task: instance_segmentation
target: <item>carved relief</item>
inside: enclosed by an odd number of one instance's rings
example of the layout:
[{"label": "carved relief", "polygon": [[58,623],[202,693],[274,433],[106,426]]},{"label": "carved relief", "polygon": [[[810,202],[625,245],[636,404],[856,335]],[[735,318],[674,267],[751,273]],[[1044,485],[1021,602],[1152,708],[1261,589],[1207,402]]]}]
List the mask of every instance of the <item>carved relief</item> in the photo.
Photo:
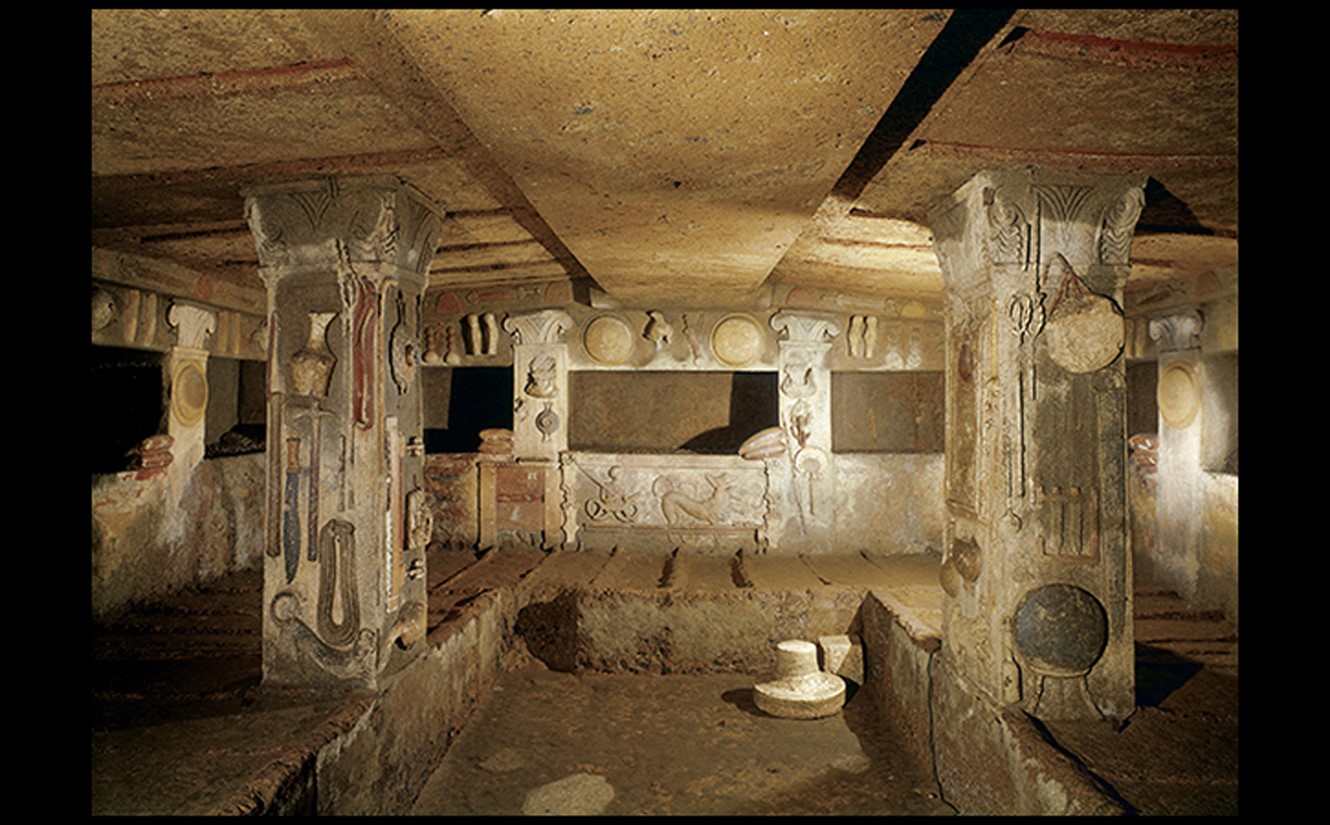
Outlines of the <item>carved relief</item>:
[{"label": "carved relief", "polygon": [[991,189],[985,189],[984,199],[988,206],[988,219],[991,232],[990,238],[993,261],[1001,263],[1014,263],[1028,266],[1028,257],[1030,225],[1019,206],[1015,204]]},{"label": "carved relief", "polygon": [[498,355],[498,335],[499,331],[496,316],[491,312],[485,312],[482,316],[482,320],[484,327],[484,355]]},{"label": "carved relief", "polygon": [[528,395],[540,398],[552,398],[558,395],[557,380],[557,359],[549,353],[541,353],[531,360],[528,365],[528,374],[524,392]]},{"label": "carved relief", "polygon": [[375,632],[368,628],[361,628],[354,636],[351,646],[346,648],[337,648],[324,643],[303,619],[300,597],[290,591],[282,591],[275,596],[270,607],[271,615],[278,624],[289,628],[297,648],[311,657],[319,667],[338,679],[368,681],[372,679],[375,666],[377,642]]},{"label": "carved relief", "polygon": [[171,397],[170,408],[172,416],[179,424],[185,427],[195,426],[203,420],[207,408],[208,388],[205,372],[201,363],[194,360],[179,360],[173,369],[171,380]]},{"label": "carved relief", "polygon": [[412,549],[420,549],[426,547],[432,539],[434,523],[433,512],[429,505],[428,495],[424,490],[418,488],[407,494],[406,506],[408,523],[407,528],[407,537],[408,547]]},{"label": "carved relief", "polygon": [[559,416],[553,409],[553,404],[546,402],[543,409],[536,417],[535,422],[535,427],[544,440],[548,440],[551,435],[559,429],[561,422]]},{"label": "carved relief", "polygon": [[839,333],[840,327],[833,318],[817,315],[799,313],[779,312],[771,317],[771,327],[779,333],[784,333],[785,341],[797,343],[818,343],[829,340]]},{"label": "carved relief", "polygon": [[822,478],[824,470],[829,466],[830,458],[825,451],[813,446],[803,447],[794,455],[793,470],[797,475],[795,485],[795,494],[801,517],[807,526],[807,522],[820,519],[822,514],[816,490],[820,486],[815,483]]},{"label": "carved relief", "polygon": [[633,354],[635,335],[627,323],[617,317],[610,315],[603,315],[591,321],[587,326],[583,335],[583,344],[589,356],[597,362],[608,365],[616,365],[626,363]]},{"label": "carved relief", "polygon": [[93,286],[91,297],[91,332],[97,332],[110,325],[114,319],[117,307],[113,296],[106,290]]},{"label": "carved relief", "polygon": [[[356,578],[354,525],[345,520],[329,519],[318,536],[317,552],[319,565],[319,582],[317,616],[318,634],[331,647],[344,648],[352,644],[360,628],[359,594]],[[334,618],[334,600],[340,603],[341,620]]]},{"label": "carved relief", "polygon": [[814,368],[806,363],[787,363],[782,368],[782,379],[780,385],[781,392],[792,398],[806,398],[815,395],[817,390]]},{"label": "carved relief", "polygon": [[433,256],[441,226],[441,214],[416,191],[391,178],[341,180],[331,176],[320,181],[254,187],[246,191],[246,219],[253,234],[261,264],[265,268],[323,261],[328,258],[328,244],[333,243],[348,260],[397,264],[417,274],[422,273]]},{"label": "carved relief", "polygon": [[1073,373],[1093,372],[1112,363],[1122,351],[1124,340],[1124,327],[1121,313],[1111,299],[1093,292],[1073,270],[1063,255],[1057,252],[1049,263],[1046,283],[1060,283],[1044,331],[1048,354],[1056,364]]},{"label": "carved relief", "polygon": [[1156,342],[1157,348],[1161,351],[1177,351],[1198,348],[1200,344],[1200,336],[1203,326],[1203,320],[1200,312],[1194,309],[1188,309],[1162,317],[1151,319],[1148,326],[1150,338]]},{"label": "carved relief", "polygon": [[783,429],[779,427],[770,427],[756,433],[745,440],[738,450],[740,456],[747,460],[765,460],[777,458],[787,453]]},{"label": "carved relief", "polygon": [[1168,365],[1160,375],[1157,388],[1157,403],[1161,418],[1169,426],[1176,429],[1185,429],[1194,421],[1201,405],[1201,390],[1192,365],[1182,361],[1177,361]]},{"label": "carved relief", "polygon": [[306,343],[291,356],[291,384],[294,395],[326,397],[330,379],[336,360],[326,340],[328,326],[338,313],[334,312],[309,312],[309,333]]},{"label": "carved relief", "polygon": [[873,315],[865,316],[853,315],[850,319],[849,329],[847,333],[847,343],[848,353],[851,358],[870,359],[875,355],[878,338],[878,329],[879,321],[878,317]]},{"label": "carved relief", "polygon": [[299,521],[299,494],[301,477],[304,473],[299,457],[301,440],[299,436],[293,435],[286,438],[286,453],[287,461],[285,476],[282,512],[282,543],[286,583],[291,584],[298,569],[301,543]]},{"label": "carved relief", "polygon": [[362,430],[371,430],[374,425],[375,390],[375,328],[378,324],[379,304],[379,294],[372,280],[361,278],[356,287],[352,326],[352,377],[353,407],[356,426]]},{"label": "carved relief", "polygon": [[669,345],[672,341],[674,333],[673,326],[668,323],[663,313],[659,311],[648,311],[649,320],[643,332],[643,337],[650,342],[659,350]]},{"label": "carved relief", "polygon": [[704,475],[711,488],[711,494],[705,499],[690,495],[674,486],[675,482],[666,476],[660,476],[653,485],[653,491],[658,496],[662,513],[668,525],[687,526],[693,523],[715,525],[724,522],[730,503],[731,481],[725,474],[708,474]]},{"label": "carved relief", "polygon": [[750,364],[761,356],[765,343],[761,328],[751,317],[744,315],[731,315],[722,319],[714,328],[711,339],[712,351],[718,360],[731,367],[741,367]]},{"label": "carved relief", "polygon": [[1043,532],[1038,541],[1043,556],[1067,560],[1094,562],[1099,558],[1099,505],[1097,488],[1092,484],[1081,485],[1055,486],[1036,485],[1034,503],[1043,509]]},{"label": "carved relief", "polygon": [[688,313],[681,315],[685,339],[688,345],[692,364],[697,365],[702,362],[701,348],[696,334],[689,324]]},{"label": "carved relief", "polygon": [[480,317],[476,314],[467,314],[465,318],[467,334],[466,341],[467,355],[477,356],[484,354],[484,343],[480,325]]},{"label": "carved relief", "polygon": [[636,522],[638,514],[638,507],[635,501],[639,494],[625,490],[619,478],[623,467],[615,466],[608,469],[606,480],[602,482],[585,470],[582,471],[597,485],[599,493],[597,498],[587,500],[583,508],[588,516],[594,523],[612,519],[624,524]]},{"label": "carved relief", "polygon": [[572,326],[572,318],[563,310],[551,310],[547,309],[536,313],[508,316],[503,322],[503,328],[513,335],[516,344],[560,343],[564,332]]},{"label": "carved relief", "polygon": [[402,291],[397,292],[397,319],[389,338],[389,362],[391,374],[399,395],[405,394],[409,389],[416,376],[419,364],[419,347],[415,337],[411,331],[405,310],[405,301]]},{"label": "carved relief", "polygon": [[1102,264],[1127,264],[1129,260],[1130,248],[1135,226],[1145,202],[1144,191],[1140,188],[1132,187],[1125,192],[1122,198],[1106,212],[1101,228],[1099,243],[1099,259]]}]

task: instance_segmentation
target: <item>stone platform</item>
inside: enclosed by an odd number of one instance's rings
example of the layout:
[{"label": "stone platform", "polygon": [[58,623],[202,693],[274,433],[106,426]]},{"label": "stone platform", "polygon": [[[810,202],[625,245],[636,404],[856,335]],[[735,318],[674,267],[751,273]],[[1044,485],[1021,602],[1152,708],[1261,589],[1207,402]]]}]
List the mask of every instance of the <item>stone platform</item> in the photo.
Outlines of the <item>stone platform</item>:
[{"label": "stone platform", "polygon": [[[93,628],[92,810],[93,814],[406,813],[458,735],[489,701],[502,674],[533,665],[564,672],[765,675],[774,664],[774,640],[851,633],[865,641],[866,698],[889,717],[891,707],[916,709],[898,713],[916,729],[893,728],[920,765],[928,765],[928,665],[941,634],[937,557],[688,557],[583,553],[553,554],[527,549],[493,551],[479,558],[468,551],[431,551],[428,654],[376,695],[306,696],[261,688],[259,573],[239,574]],[[1214,659],[1215,645],[1237,646],[1224,629],[1190,648],[1212,658],[1199,663],[1177,639],[1176,624],[1190,615],[1180,603],[1160,609],[1161,596],[1141,601],[1140,627],[1161,616],[1159,647],[1139,631],[1142,709],[1120,732],[1101,726],[1052,726],[1032,734],[1049,753],[1070,753],[1071,772],[1110,788],[1122,812],[1236,811],[1236,758],[1225,761],[1223,748],[1236,753],[1236,656]],[[1183,723],[1191,746],[1181,752],[1161,745]],[[1199,775],[1220,791],[1206,800],[1196,793]],[[655,635],[625,623],[656,622]],[[1193,640],[1207,634],[1192,626]]]}]

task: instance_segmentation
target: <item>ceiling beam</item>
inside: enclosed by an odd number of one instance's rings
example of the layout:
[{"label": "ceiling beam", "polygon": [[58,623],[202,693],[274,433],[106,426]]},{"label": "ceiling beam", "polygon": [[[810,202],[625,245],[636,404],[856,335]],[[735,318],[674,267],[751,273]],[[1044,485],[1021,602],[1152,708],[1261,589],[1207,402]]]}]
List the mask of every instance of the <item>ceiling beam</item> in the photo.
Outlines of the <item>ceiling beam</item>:
[{"label": "ceiling beam", "polygon": [[389,24],[391,13],[386,11],[342,10],[308,10],[300,12],[301,19],[329,45],[353,61],[386,99],[394,103],[420,130],[462,163],[498,202],[510,206],[513,218],[545,247],[553,257],[567,261],[572,277],[589,277],[581,264],[547,224],[514,181],[477,139],[444,94],[431,80],[392,32]]}]

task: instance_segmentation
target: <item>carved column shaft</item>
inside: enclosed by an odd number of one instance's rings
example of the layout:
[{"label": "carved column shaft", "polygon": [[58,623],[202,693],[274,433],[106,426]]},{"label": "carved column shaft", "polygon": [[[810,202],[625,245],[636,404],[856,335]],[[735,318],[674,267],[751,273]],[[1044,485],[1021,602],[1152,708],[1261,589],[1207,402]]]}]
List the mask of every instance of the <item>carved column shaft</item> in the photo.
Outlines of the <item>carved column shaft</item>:
[{"label": "carved column shaft", "polygon": [[269,331],[268,475],[264,634],[264,680],[289,684],[353,683],[373,687],[392,659],[418,654],[425,621],[425,553],[430,524],[421,494],[423,454],[421,398],[416,373],[423,351],[419,338],[421,294],[441,229],[442,213],[420,193],[394,177],[323,179],[246,190],[246,215],[253,232],[268,293]]},{"label": "carved column shaft", "polygon": [[1124,717],[1134,709],[1134,656],[1131,617],[1131,580],[1125,528],[1125,382],[1120,304],[1132,231],[1143,201],[1142,178],[1093,179],[1027,169],[977,174],[933,215],[933,227],[948,294],[946,490],[944,653],[965,677],[998,704],[1019,703],[1044,718]]}]

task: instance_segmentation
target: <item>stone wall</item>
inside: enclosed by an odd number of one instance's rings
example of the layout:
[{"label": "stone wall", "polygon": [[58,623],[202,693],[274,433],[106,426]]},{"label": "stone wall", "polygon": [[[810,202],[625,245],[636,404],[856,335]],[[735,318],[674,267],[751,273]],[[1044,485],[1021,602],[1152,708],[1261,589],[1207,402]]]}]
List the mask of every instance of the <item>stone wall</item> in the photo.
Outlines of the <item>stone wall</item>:
[{"label": "stone wall", "polygon": [[137,602],[147,601],[234,571],[253,568],[261,563],[264,515],[264,457],[262,453],[204,460],[184,478],[168,473],[153,475],[132,471],[92,477],[92,617],[109,617]]},{"label": "stone wall", "polygon": [[837,553],[863,550],[883,554],[909,554],[942,550],[945,513],[943,487],[945,461],[943,453],[851,453],[837,455],[837,487],[841,497],[837,503],[835,535]]}]

